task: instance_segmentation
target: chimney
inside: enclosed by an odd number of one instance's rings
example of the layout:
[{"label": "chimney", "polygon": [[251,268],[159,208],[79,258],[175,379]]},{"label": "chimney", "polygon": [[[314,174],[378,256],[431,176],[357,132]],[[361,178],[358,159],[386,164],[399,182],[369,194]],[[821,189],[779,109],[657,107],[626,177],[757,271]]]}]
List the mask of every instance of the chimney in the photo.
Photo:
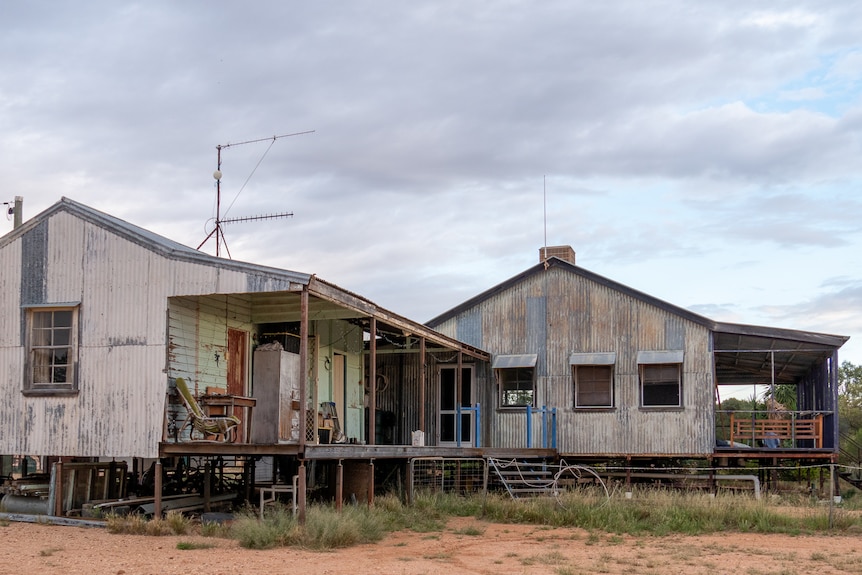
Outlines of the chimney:
[{"label": "chimney", "polygon": [[557,246],[543,247],[539,249],[540,262],[544,262],[551,257],[555,257],[571,264],[575,265],[575,252],[571,246],[565,245],[561,246]]},{"label": "chimney", "polygon": [[22,225],[23,217],[23,196],[16,196],[14,201],[14,205],[12,209],[13,217],[13,229],[16,229]]}]

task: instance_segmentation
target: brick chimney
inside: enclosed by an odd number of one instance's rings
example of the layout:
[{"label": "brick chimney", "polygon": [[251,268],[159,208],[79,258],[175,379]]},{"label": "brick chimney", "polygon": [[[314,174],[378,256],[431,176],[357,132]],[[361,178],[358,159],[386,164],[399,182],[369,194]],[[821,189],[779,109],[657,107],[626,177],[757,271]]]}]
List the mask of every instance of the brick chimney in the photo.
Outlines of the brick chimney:
[{"label": "brick chimney", "polygon": [[553,246],[543,247],[539,249],[540,262],[544,262],[551,257],[556,257],[574,265],[576,264],[575,252],[571,246],[565,245],[561,246]]}]

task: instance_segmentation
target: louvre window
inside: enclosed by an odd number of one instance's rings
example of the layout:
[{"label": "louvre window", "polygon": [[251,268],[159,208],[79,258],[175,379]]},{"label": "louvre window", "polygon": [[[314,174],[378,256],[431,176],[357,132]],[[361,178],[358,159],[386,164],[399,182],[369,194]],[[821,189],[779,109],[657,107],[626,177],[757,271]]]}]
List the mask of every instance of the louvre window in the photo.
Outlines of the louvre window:
[{"label": "louvre window", "polygon": [[569,362],[572,367],[572,373],[574,388],[574,408],[614,408],[614,367],[616,360],[616,352],[590,352],[586,353],[576,352],[570,355]]},{"label": "louvre window", "polygon": [[573,365],[575,392],[575,408],[610,408],[614,406],[613,380],[613,366],[609,365]]}]

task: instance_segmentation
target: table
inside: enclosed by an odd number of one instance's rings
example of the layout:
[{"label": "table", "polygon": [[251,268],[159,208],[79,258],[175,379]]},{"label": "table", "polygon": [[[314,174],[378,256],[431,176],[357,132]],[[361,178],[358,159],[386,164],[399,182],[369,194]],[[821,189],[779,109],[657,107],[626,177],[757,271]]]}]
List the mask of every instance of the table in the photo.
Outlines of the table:
[{"label": "table", "polygon": [[237,442],[244,443],[249,441],[251,436],[253,407],[256,405],[256,399],[251,397],[222,394],[203,394],[198,400],[207,415],[233,415],[235,408],[243,408],[243,424],[242,435],[237,437]]},{"label": "table", "polygon": [[[297,509],[297,490],[298,476],[294,475],[292,479],[292,484],[275,484],[259,487],[260,493],[260,518],[263,519],[265,505],[276,501],[278,493],[292,493],[292,511],[295,516]],[[272,495],[267,497],[267,492]]]}]

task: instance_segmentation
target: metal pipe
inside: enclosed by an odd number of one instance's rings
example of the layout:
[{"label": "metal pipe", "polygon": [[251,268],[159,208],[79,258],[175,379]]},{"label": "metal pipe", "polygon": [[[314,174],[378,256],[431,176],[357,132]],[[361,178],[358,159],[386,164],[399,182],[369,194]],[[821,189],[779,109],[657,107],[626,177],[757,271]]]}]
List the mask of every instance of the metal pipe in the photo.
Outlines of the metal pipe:
[{"label": "metal pipe", "polygon": [[611,472],[600,474],[610,477],[636,477],[652,479],[694,479],[715,480],[713,481],[724,480],[752,481],[754,490],[755,498],[760,501],[761,495],[761,486],[759,478],[754,475],[712,475],[690,474],[674,474],[643,472]]}]

